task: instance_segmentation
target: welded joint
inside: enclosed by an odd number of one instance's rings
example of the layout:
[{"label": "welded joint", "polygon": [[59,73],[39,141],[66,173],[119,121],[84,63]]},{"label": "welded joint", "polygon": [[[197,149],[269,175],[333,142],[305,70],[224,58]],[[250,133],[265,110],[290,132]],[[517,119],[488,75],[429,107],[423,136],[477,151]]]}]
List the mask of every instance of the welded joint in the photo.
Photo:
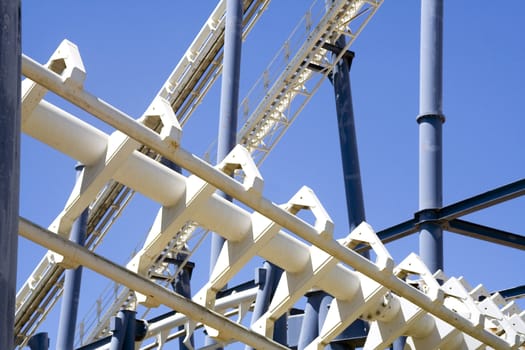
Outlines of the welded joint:
[{"label": "welded joint", "polygon": [[182,136],[182,129],[176,116],[169,102],[165,99],[157,95],[142,117],[138,120],[153,130],[157,129],[160,123],[161,128],[159,133],[162,140],[175,148],[176,148],[180,145]]},{"label": "welded joint", "polygon": [[424,122],[428,122],[437,120],[441,122],[442,124],[445,123],[446,119],[444,115],[442,114],[420,114],[422,115],[418,115],[416,118],[417,123],[420,124]]},{"label": "welded joint", "polygon": [[319,235],[327,239],[333,239],[334,223],[316,195],[312,189],[304,185],[287,203],[281,206],[284,209],[295,215],[301,210],[310,210],[314,216],[315,220],[314,227]]},{"label": "welded joint", "polygon": [[362,222],[348,236],[351,242],[347,246],[351,249],[360,245],[361,244],[367,244],[376,254],[376,259],[375,263],[381,272],[387,273],[391,274],[394,268],[394,262],[392,257],[371,226],[367,222]]},{"label": "welded joint", "polygon": [[228,175],[233,176],[237,170],[242,170],[244,177],[242,184],[245,190],[246,191],[261,197],[264,183],[263,179],[253,159],[247,149],[238,143],[216,167]]},{"label": "welded joint", "polygon": [[439,226],[444,229],[447,226],[448,222],[447,220],[440,219],[440,208],[429,208],[418,211],[414,213],[415,225],[418,229],[425,224],[434,224]]},{"label": "welded joint", "polygon": [[440,285],[419,256],[414,253],[410,253],[394,270],[394,274],[399,278],[404,280],[410,276],[417,276],[421,278],[419,281],[419,289],[429,297],[433,304],[442,303],[444,298],[444,292],[440,289]]}]

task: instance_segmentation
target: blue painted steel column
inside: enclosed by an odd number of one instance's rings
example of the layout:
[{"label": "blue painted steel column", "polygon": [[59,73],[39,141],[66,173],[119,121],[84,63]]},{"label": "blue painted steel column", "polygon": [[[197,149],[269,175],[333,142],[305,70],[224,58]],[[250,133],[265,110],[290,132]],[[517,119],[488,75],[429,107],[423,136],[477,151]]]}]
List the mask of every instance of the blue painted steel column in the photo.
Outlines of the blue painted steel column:
[{"label": "blue painted steel column", "polygon": [[[362,222],[366,220],[360,170],[358,150],[355,127],[350,80],[349,74],[351,61],[345,59],[341,59],[334,68],[331,75],[331,81],[334,87],[337,116],[343,172],[347,207],[347,211],[350,231],[354,229]],[[320,320],[316,321],[307,313],[314,312],[305,310],[305,316],[300,336],[298,349],[302,349],[301,344],[306,345],[318,335],[304,333],[316,329],[314,322],[324,323],[325,314],[318,314]],[[357,337],[366,335],[366,325],[362,320],[358,320],[345,332],[345,336]],[[331,296],[325,294],[321,296],[316,294],[314,298],[321,298],[322,302],[326,304],[332,300]],[[336,42],[336,47],[344,48],[346,44],[344,36],[341,36]],[[332,344],[330,348],[335,349],[342,347],[338,344]],[[311,322],[311,325],[305,325],[306,322]],[[362,255],[368,256],[368,251]],[[312,304],[318,302],[312,300]],[[332,2],[327,1],[327,4]]]},{"label": "blue painted steel column", "polygon": [[20,56],[21,52],[20,35],[20,0],[0,0],[0,126],[0,292],[0,349],[14,349],[14,325],[16,290],[17,254],[18,242],[20,153],[20,93],[21,71]]},{"label": "blue painted steel column", "polygon": [[303,320],[301,325],[300,336],[299,336],[297,349],[300,350],[304,349],[307,345],[311,343],[319,333],[320,325],[319,325],[322,314],[320,316],[320,309],[323,298],[326,294],[321,291],[314,291],[316,292],[311,292],[306,295],[307,301],[305,306]]},{"label": "blue painted steel column", "polygon": [[[75,329],[77,317],[82,273],[82,265],[75,269],[69,269],[65,271],[65,279],[62,299],[61,310],[57,340],[57,349],[73,349],[75,334]],[[86,208],[73,224],[70,236],[70,240],[82,246],[84,245],[87,229],[87,225],[89,213],[89,209]],[[77,181],[81,181],[82,175],[84,168],[84,164],[77,164],[75,168],[77,172]]]},{"label": "blue painted steel column", "polygon": [[420,106],[417,120],[419,124],[419,205],[422,220],[431,220],[420,225],[420,255],[430,271],[434,272],[439,269],[443,269],[443,232],[441,227],[437,222],[433,222],[433,210],[442,206],[442,125],[445,119],[442,110],[442,58],[443,36],[443,0],[422,0],[421,11],[420,74]]},{"label": "blue painted steel column", "polygon": [[[349,73],[351,63],[343,58],[334,68],[331,81],[334,87],[339,135],[346,199],[349,228],[350,231],[354,230],[360,223],[366,220],[362,186],[357,142],[354,117],[351,89]],[[344,37],[340,37],[336,42],[336,46],[342,47],[346,46]]]},{"label": "blue painted steel column", "polygon": [[[281,268],[267,261],[265,261],[262,268],[258,269],[256,273],[256,282],[259,288],[257,292],[256,301],[252,315],[251,326],[267,311],[276,288],[283,271]],[[275,320],[273,339],[280,344],[287,345],[287,316],[285,314],[276,321]],[[247,345],[244,349],[249,350],[254,349]]]},{"label": "blue painted steel column", "polygon": [[[332,74],[331,79],[334,89],[339,135],[346,199],[349,228],[350,231],[354,230],[359,224],[366,220],[360,168],[359,157],[352,98],[350,78],[350,74],[351,60],[341,59],[334,68]],[[348,338],[355,338],[364,337],[367,333],[367,326],[365,322],[361,320],[356,320],[344,333],[341,337]],[[346,47],[346,39],[342,35],[336,42],[336,46],[342,48]],[[345,347],[340,344],[331,344],[331,349],[342,349]],[[324,303],[331,301],[331,297],[325,295]],[[369,257],[368,250],[362,256]]]},{"label": "blue painted steel column", "polygon": [[112,332],[112,336],[110,344],[110,350],[135,350],[135,330],[136,326],[135,317],[136,312],[129,310],[120,310],[116,316],[111,318],[110,325],[110,329]]},{"label": "blue painted steel column", "polygon": [[[220,106],[220,115],[218,135],[217,158],[218,163],[223,160],[236,144],[237,118],[238,110],[239,88],[241,56],[242,36],[242,0],[227,0],[226,5],[226,11],[223,67]],[[221,249],[224,243],[224,238],[214,233],[212,235],[210,262],[210,275],[214,267]],[[223,197],[231,200],[231,198],[222,192]]]},{"label": "blue painted steel column", "polygon": [[42,332],[43,333],[38,333],[32,336],[29,340],[27,344],[29,346],[30,350],[48,350],[49,348],[49,340],[48,333]]}]

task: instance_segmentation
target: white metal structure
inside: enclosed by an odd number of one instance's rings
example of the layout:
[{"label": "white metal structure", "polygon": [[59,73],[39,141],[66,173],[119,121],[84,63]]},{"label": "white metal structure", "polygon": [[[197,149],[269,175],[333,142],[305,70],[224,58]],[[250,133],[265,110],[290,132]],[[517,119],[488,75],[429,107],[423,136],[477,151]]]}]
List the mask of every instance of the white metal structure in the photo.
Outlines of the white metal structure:
[{"label": "white metal structure", "polygon": [[[275,320],[285,313],[309,290],[322,289],[335,297],[320,335],[307,348],[322,349],[356,319],[362,318],[370,322],[371,328],[365,347],[371,349],[386,347],[399,336],[407,335],[409,346],[420,349],[449,348],[517,348],[525,342],[525,314],[513,303],[506,304],[498,295],[491,295],[480,286],[473,289],[463,280],[432,275],[416,255],[411,255],[397,266],[370,226],[364,223],[342,240],[333,240],[333,222],[312,190],[304,187],[284,205],[278,205],[262,196],[263,178],[257,167],[318,87],[335,63],[323,46],[343,34],[351,39],[335,60],[339,59],[380,5],[381,1],[335,1],[299,49],[290,49],[294,56],[272,85],[267,85],[266,94],[239,134],[239,145],[216,168],[180,147],[183,121],[175,117],[174,96],[178,96],[187,76],[176,71],[188,72],[192,62],[201,62],[188,53],[141,118],[136,121],[83,89],[85,70],[74,44],[65,42],[45,67],[23,55],[23,74],[30,79],[24,82],[22,126],[24,132],[86,165],[86,170],[63,210],[47,230],[20,219],[20,234],[54,251],[47,254],[17,296],[17,319],[29,319],[36,312],[35,301],[48,308],[56,301],[59,290],[50,291],[52,278],[57,281],[61,272],[56,266],[68,268],[82,264],[125,286],[121,294],[129,296],[128,290],[136,292],[138,301],[149,306],[162,304],[180,311],[173,319],[150,325],[148,335],[156,338],[156,346],[161,348],[173,327],[184,324],[188,334],[201,324],[220,342],[240,341],[260,349],[283,348],[269,339]],[[96,208],[100,199],[116,183],[143,194],[161,205],[143,247],[124,269],[64,239],[76,217],[88,206]],[[148,274],[160,254],[166,253],[166,247],[182,248],[186,238],[178,235],[188,229],[188,223],[196,223],[225,237],[226,243],[211,277],[190,302],[148,280]],[[219,314],[234,306],[240,319],[253,300],[253,291],[229,300],[216,299],[216,293],[256,254],[285,269],[269,309],[250,330]],[[42,99],[47,88],[114,127],[118,130],[109,135]],[[143,146],[177,163],[194,174],[186,177],[169,169],[140,151]],[[376,255],[375,261],[369,261],[352,250],[359,244],[369,245]],[[217,188],[229,194],[254,211],[249,211],[216,195]],[[316,220],[309,224],[296,215],[303,209],[311,211]],[[288,113],[291,102],[296,97],[304,98],[301,107]],[[216,41],[196,39],[194,44],[208,52],[207,44]],[[308,68],[308,63],[326,68],[320,75]],[[354,19],[362,21],[357,30],[349,31],[348,26]],[[206,25],[213,33],[218,16]],[[230,177],[235,171],[243,174],[241,181]],[[23,337],[29,334],[30,326],[18,332]],[[298,239],[285,231],[293,233],[307,242]],[[43,300],[50,292],[52,299]],[[439,285],[438,277],[446,283]]]}]

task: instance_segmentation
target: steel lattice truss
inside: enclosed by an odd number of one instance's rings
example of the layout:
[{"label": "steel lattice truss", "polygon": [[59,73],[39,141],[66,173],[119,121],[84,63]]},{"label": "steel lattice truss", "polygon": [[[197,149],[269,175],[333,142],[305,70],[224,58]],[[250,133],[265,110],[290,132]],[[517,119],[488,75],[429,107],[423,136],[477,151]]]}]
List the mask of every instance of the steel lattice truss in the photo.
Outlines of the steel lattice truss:
[{"label": "steel lattice truss", "polygon": [[[322,349],[358,318],[371,322],[365,348],[385,348],[400,336],[407,336],[410,344],[417,349],[456,348],[518,348],[525,341],[525,314],[514,304],[480,286],[473,288],[462,278],[448,277],[441,273],[431,274],[419,257],[412,254],[397,265],[370,225],[363,223],[341,241],[333,239],[333,222],[314,192],[305,186],[285,204],[277,205],[262,196],[263,177],[258,168],[381,5],[382,1],[339,0],[326,10],[324,1],[316,1],[239,107],[246,120],[238,133],[238,145],[218,166],[212,166],[181,147],[182,128],[220,73],[224,30],[224,1],[220,2],[182,59],[141,118],[135,120],[86,91],[83,86],[85,70],[76,46],[66,40],[43,66],[26,56],[22,57],[23,74],[27,77],[22,86],[22,132],[87,165],[63,210],[46,230],[24,219],[20,221],[20,233],[50,249],[17,294],[15,330],[18,345],[24,346],[61,295],[64,268],[84,265],[114,280],[99,299],[95,314],[86,316],[79,332],[79,343],[86,343],[108,334],[108,320],[121,308],[135,308],[139,303],[151,308],[163,304],[180,312],[148,325],[147,338],[155,339],[142,348],[160,348],[168,341],[203,326],[224,345],[238,340],[257,348],[283,348],[271,340],[275,320],[289,311],[311,289],[323,290],[334,296],[327,318],[317,338],[307,348]],[[160,207],[142,248],[133,255],[125,268],[97,258],[93,253],[135,192],[139,192],[159,203]],[[191,257],[186,243],[204,230],[212,230],[227,239],[209,281],[188,301],[169,291],[169,285],[188,259],[175,270],[170,262],[179,252]],[[284,272],[268,309],[249,330],[224,315],[243,320],[255,299],[255,288],[219,298],[217,293],[256,255],[282,268]],[[109,135],[43,99],[48,89],[117,129]],[[90,209],[86,250],[65,241],[74,221],[86,207]],[[248,34],[270,1],[244,1],[244,36]],[[185,176],[170,169],[159,162],[161,155],[188,170],[193,175]],[[225,201],[215,193],[218,188],[251,209]],[[364,247],[374,250],[375,261],[367,260],[356,252]],[[301,210],[311,210],[315,221],[309,224],[298,217]],[[346,37],[346,47],[333,48],[340,36]],[[173,330],[185,326],[185,333]]]}]

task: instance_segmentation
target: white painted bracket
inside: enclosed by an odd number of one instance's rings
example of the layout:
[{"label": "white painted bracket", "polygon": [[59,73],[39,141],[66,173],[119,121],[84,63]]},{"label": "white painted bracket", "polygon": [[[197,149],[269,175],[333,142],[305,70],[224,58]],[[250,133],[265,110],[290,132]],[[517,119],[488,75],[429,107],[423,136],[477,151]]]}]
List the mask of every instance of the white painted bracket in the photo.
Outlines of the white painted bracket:
[{"label": "white painted bracket", "polygon": [[388,251],[384,245],[374,231],[370,225],[365,222],[363,222],[354,230],[350,233],[349,237],[351,241],[349,248],[354,248],[360,244],[365,244],[369,246],[376,254],[376,259],[375,263],[379,268],[382,273],[392,273],[394,266],[394,262]]},{"label": "white painted bracket", "polygon": [[244,174],[244,179],[242,184],[245,190],[250,193],[257,196],[261,196],[264,182],[260,173],[249,152],[242,146],[238,144],[233,149],[216,167],[229,175],[234,175],[234,172],[238,170],[242,170]]},{"label": "white painted bracket", "polygon": [[155,129],[160,122],[162,126],[160,131],[160,135],[163,141],[173,147],[174,149],[180,146],[182,135],[182,130],[177,118],[171,106],[168,101],[158,95],[153,101],[146,111],[143,117],[138,121],[140,121],[151,129]]},{"label": "white painted bracket", "polygon": [[422,260],[415,253],[411,253],[408,257],[403,260],[394,270],[394,274],[399,278],[404,279],[410,276],[417,276],[421,278],[417,281],[419,284],[419,289],[429,297],[433,303],[442,303],[444,298],[444,294],[439,284]]},{"label": "white painted bracket", "polygon": [[227,284],[229,280],[239,272],[257,253],[264,246],[278,233],[281,227],[269,219],[258,213],[254,212],[251,216],[251,230],[241,241],[236,241],[226,240],[222,248],[208,282],[193,298],[198,304],[205,305],[210,308],[214,308],[216,293]]},{"label": "white painted bracket", "polygon": [[[273,336],[274,322],[296,303],[302,297],[309,291],[313,289],[329,270],[334,268],[339,261],[316,247],[311,246],[310,249],[311,263],[307,265],[305,269],[298,273],[292,273],[284,271],[278,284],[273,298],[267,311],[250,327],[255,331],[268,337]],[[359,282],[357,277],[354,284],[349,285],[349,293]]]},{"label": "white painted bracket", "polygon": [[[215,191],[215,188],[198,177],[192,175],[187,178],[185,196],[172,206],[160,208],[146,239],[144,246],[132,259],[127,265],[128,269],[142,275],[146,275],[149,268],[157,258],[161,251],[166,247],[169,242],[180,230],[183,226],[195,216],[195,211],[199,210]],[[154,306],[158,304],[149,297],[137,294],[137,298],[140,303],[149,306]]]},{"label": "white painted bracket", "polygon": [[520,334],[519,330],[519,325],[515,329],[515,325],[503,314],[499,307],[506,301],[497,293],[494,294],[478,303],[478,308],[485,319],[485,323],[484,325],[485,329],[491,329],[494,333],[498,334],[509,343],[509,347],[518,347],[523,341],[524,334]]},{"label": "white painted bracket", "polygon": [[[251,213],[251,229],[240,241],[226,240],[219,255],[214,269],[211,274],[209,282],[195,295],[194,300],[201,305],[205,305],[210,308],[214,307],[216,293],[234,276],[265,246],[279,233],[281,227],[274,222],[257,212]],[[295,215],[295,203],[296,195],[286,204],[282,206]],[[258,178],[257,173],[252,176],[246,176],[245,180],[250,178],[254,179]],[[240,147],[236,150],[244,155],[244,148]],[[231,157],[240,161],[242,157]],[[229,160],[222,164],[231,164]],[[305,192],[302,188],[298,193]],[[247,181],[253,183],[252,179]]]},{"label": "white painted bracket", "polygon": [[333,299],[331,303],[324,323],[319,333],[318,337],[313,340],[304,350],[322,350],[337,336],[352,323],[357,319],[365,315],[368,310],[374,309],[382,302],[384,297],[389,292],[386,288],[376,282],[357,272],[360,282],[357,291],[350,300]]},{"label": "white painted bracket", "polygon": [[[319,282],[332,270],[337,266],[338,260],[325,252],[314,246],[310,246],[310,257],[311,261],[302,271],[294,273],[284,271],[280,279],[273,298],[267,312],[263,315],[252,325],[252,329],[267,336],[272,336],[274,322],[289,309],[306,293],[320,284]],[[290,209],[295,208],[306,203],[311,204],[309,199],[313,198],[308,194],[313,192],[307,188],[303,187],[293,199]],[[352,276],[350,281],[345,280],[348,287],[347,294],[347,298],[351,299],[354,294],[358,291],[360,283],[359,276],[356,272],[348,271],[347,276]],[[338,242],[347,248],[354,241],[351,237],[357,232],[361,232],[365,235],[364,231],[372,230],[368,224],[362,223],[351,233],[344,239]]]},{"label": "white painted bracket", "polygon": [[377,349],[388,348],[391,343],[400,336],[405,335],[414,335],[422,333],[428,333],[434,325],[432,317],[428,316],[425,311],[403,298],[397,297],[387,294],[388,298],[384,300],[376,311],[367,311],[367,315],[366,319],[375,319],[375,321],[370,323],[370,327],[364,349]]},{"label": "white painted bracket", "polygon": [[315,220],[314,227],[321,237],[322,236],[327,239],[333,239],[334,224],[332,220],[316,195],[313,190],[306,186],[303,186],[292,198],[289,202],[281,207],[293,214],[297,214],[301,210],[310,210],[314,216]]},{"label": "white painted bracket", "polygon": [[476,327],[480,327],[482,324],[482,318],[475,301],[469,293],[471,289],[467,282],[462,278],[457,278],[451,277],[441,287],[441,289],[444,293],[444,305],[451,310],[459,314],[463,317],[470,320]]},{"label": "white painted bracket", "polygon": [[[72,87],[81,89],[85,80],[86,72],[77,46],[68,40],[63,40],[56,50],[51,56],[45,66],[55,73],[61,75],[64,81]],[[22,98],[22,124],[30,118],[31,114],[34,109],[42,99],[48,90],[29,79],[22,80],[21,92]]]}]

